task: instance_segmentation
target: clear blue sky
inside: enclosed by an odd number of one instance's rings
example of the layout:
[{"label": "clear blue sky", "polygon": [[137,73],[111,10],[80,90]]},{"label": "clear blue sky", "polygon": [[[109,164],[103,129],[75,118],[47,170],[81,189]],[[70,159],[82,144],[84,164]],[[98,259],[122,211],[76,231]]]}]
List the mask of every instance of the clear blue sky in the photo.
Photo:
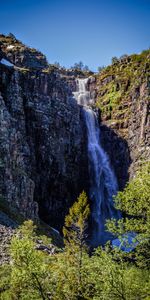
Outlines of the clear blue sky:
[{"label": "clear blue sky", "polygon": [[57,61],[62,65],[68,67],[81,60],[95,71],[98,66],[110,64],[112,56],[120,56],[124,54],[138,53],[141,51],[150,47],[150,0],[0,0],[0,31],[5,34],[12,32],[21,40],[28,45],[36,48],[43,52],[47,57],[50,64]]}]

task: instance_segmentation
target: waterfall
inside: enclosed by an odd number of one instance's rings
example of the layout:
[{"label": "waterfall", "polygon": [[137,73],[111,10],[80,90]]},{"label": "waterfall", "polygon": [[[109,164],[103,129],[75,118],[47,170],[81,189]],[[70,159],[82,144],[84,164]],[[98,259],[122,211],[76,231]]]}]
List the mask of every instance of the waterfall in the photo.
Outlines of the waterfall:
[{"label": "waterfall", "polygon": [[114,173],[110,165],[108,156],[103,149],[101,145],[100,136],[101,133],[96,114],[90,107],[92,101],[90,98],[90,93],[87,89],[88,78],[86,79],[77,79],[77,92],[74,92],[74,96],[78,104],[82,106],[84,114],[87,129],[88,147],[89,172],[90,178],[90,189],[89,194],[92,205],[91,213],[92,219],[92,231],[91,244],[94,246],[105,243],[112,236],[105,229],[104,225],[106,220],[113,217],[118,219],[118,213],[113,206],[113,195],[116,195],[118,187],[116,178]]}]

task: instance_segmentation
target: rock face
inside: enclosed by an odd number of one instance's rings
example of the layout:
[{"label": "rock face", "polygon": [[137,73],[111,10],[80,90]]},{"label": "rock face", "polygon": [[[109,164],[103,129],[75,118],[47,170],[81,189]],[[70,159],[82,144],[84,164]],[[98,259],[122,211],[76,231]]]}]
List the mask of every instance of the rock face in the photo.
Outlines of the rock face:
[{"label": "rock face", "polygon": [[[58,68],[47,63],[45,56],[38,51],[25,46],[12,35],[8,36],[0,35],[0,60],[5,59],[13,64],[13,67],[0,63],[0,187],[1,203],[16,212],[23,214],[25,218],[40,218],[57,229],[61,229],[68,209],[83,189],[88,193],[89,182],[87,148],[87,136],[82,109],[73,97],[73,92],[76,88],[75,78],[86,76],[76,70],[67,70]],[[90,76],[88,82],[88,87],[91,94],[93,109],[99,113],[99,121],[101,128],[101,144],[109,156],[118,179],[120,189],[123,188],[129,176],[133,176],[142,160],[148,160],[150,154],[149,109],[150,87],[150,54],[148,50],[145,54],[128,57],[124,60],[106,68],[99,74],[94,77]]]},{"label": "rock face", "polygon": [[150,116],[149,112],[150,98],[150,50],[142,52],[140,55],[133,55],[124,59],[121,59],[121,61],[106,68],[99,74],[96,77],[96,83],[95,87],[96,93],[96,105],[100,110],[100,117],[102,137],[101,138],[103,146],[106,151],[109,155],[111,162],[114,167],[119,183],[120,188],[123,188],[129,177],[133,177],[137,169],[142,162],[150,159]]},{"label": "rock face", "polygon": [[11,34],[8,36],[0,35],[0,49],[1,47],[0,54],[0,58],[2,57],[6,58],[17,67],[22,67],[26,68],[39,69],[48,68],[48,64],[45,56],[40,52],[33,48],[30,48],[26,46],[18,40]]},{"label": "rock face", "polygon": [[[79,194],[84,188],[86,191],[88,184],[88,175],[86,145],[86,132],[83,120],[82,111],[73,97],[72,90],[75,85],[73,76],[64,76],[59,70],[51,69],[45,70],[34,69],[24,70],[22,67],[18,68],[10,68],[1,64],[0,69],[0,90],[1,94],[0,99],[0,140],[1,176],[0,181],[3,199],[9,206],[20,212],[27,218],[38,218],[38,216],[51,225],[59,229],[61,228],[68,209]],[[6,51],[5,58],[9,54]]]}]

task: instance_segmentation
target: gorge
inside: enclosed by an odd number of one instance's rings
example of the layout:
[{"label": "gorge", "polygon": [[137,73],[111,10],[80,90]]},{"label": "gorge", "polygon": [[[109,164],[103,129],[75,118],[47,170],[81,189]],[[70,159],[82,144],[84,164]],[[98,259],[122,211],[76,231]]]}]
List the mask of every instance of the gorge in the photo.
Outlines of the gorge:
[{"label": "gorge", "polygon": [[[119,190],[123,189],[127,181],[134,176],[135,172],[142,161],[147,161],[150,155],[149,110],[150,80],[149,72],[150,52],[134,57],[130,56],[116,64],[109,66],[99,73],[95,74],[78,70],[69,70],[48,64],[46,58],[42,53],[23,44],[14,37],[1,35],[0,40],[0,181],[1,210],[11,209],[16,215],[21,214],[24,218],[41,219],[51,226],[61,231],[64,222],[64,218],[69,208],[81,192],[85,190],[88,196],[92,212],[93,244],[104,242],[105,238],[100,237],[99,230],[104,232],[104,221],[109,217],[114,216],[119,217],[113,207],[112,196]],[[6,61],[13,65],[7,65]]]}]

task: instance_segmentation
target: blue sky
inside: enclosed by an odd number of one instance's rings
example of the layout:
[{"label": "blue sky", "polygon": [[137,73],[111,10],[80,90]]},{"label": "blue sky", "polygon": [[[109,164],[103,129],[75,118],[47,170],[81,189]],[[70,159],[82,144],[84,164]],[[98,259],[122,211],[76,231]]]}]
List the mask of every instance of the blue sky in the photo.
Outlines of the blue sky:
[{"label": "blue sky", "polygon": [[111,59],[114,55],[118,57],[124,54],[138,53],[150,47],[150,0],[59,0],[0,0],[0,32],[7,34],[11,31],[18,38],[28,45],[36,48],[43,52],[47,56],[49,63],[53,63],[57,60],[62,65],[68,67],[81,60],[93,70],[96,70],[98,66],[107,65],[111,63]]}]

